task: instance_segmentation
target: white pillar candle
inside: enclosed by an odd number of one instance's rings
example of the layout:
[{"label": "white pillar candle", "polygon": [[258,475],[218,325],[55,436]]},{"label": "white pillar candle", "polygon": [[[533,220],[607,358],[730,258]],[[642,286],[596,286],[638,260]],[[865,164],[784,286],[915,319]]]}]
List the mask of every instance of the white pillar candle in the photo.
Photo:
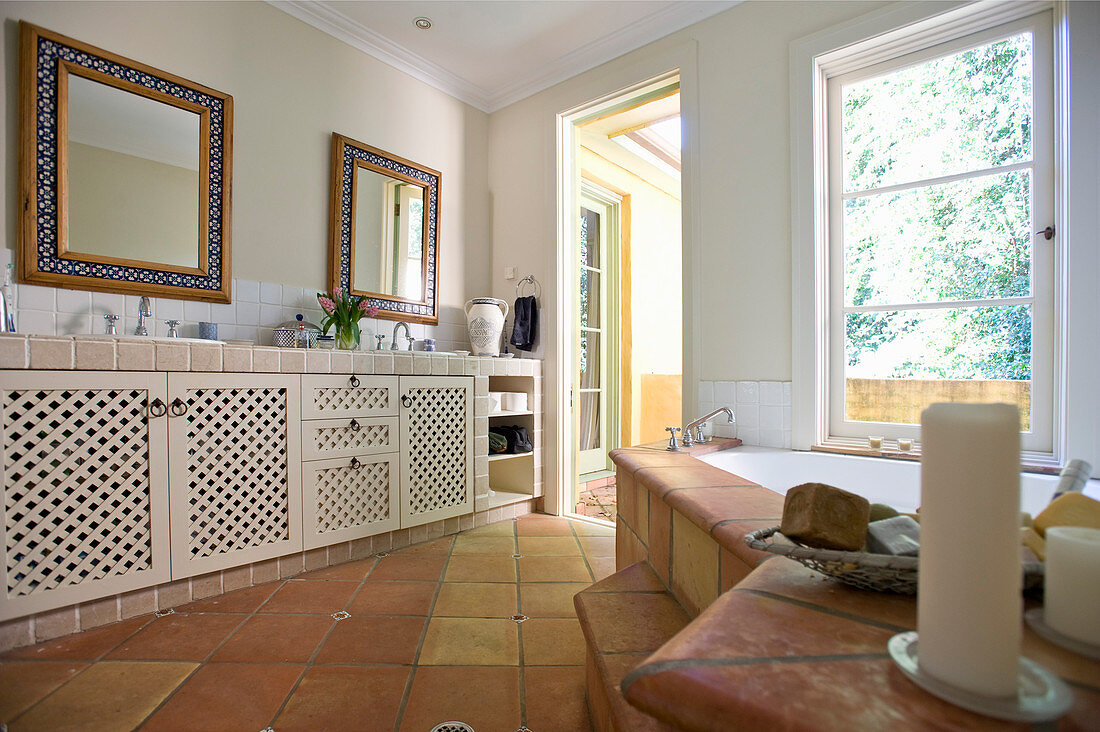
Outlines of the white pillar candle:
[{"label": "white pillar candle", "polygon": [[1017,673],[1022,631],[1021,562],[1018,533],[1020,497],[1019,477],[1020,463],[1019,413],[1013,405],[938,403],[922,412],[921,534],[918,598],[919,666],[924,673],[960,689],[990,697],[1014,696],[1017,692]]},{"label": "white pillar candle", "polygon": [[1045,532],[1046,544],[1046,561],[1044,585],[1044,622],[1058,632],[1082,642],[1100,646],[1100,543],[1100,529],[1079,527],[1051,527]]}]

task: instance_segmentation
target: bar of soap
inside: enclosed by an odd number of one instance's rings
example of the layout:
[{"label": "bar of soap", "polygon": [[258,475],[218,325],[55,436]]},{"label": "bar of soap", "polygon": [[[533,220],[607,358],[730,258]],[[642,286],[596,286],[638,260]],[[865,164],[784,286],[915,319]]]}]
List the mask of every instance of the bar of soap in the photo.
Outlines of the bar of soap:
[{"label": "bar of soap", "polygon": [[917,556],[919,552],[919,543],[920,525],[908,516],[899,515],[870,523],[867,531],[866,542],[868,551],[872,553],[899,556]]},{"label": "bar of soap", "polygon": [[781,526],[781,533],[811,547],[856,551],[863,546],[867,531],[870,513],[870,504],[864,497],[821,483],[807,483],[791,488],[786,495]]},{"label": "bar of soap", "polygon": [[1045,539],[1037,533],[1035,529],[1030,527],[1021,527],[1021,543],[1033,552],[1040,561],[1045,561]]},{"label": "bar of soap", "polygon": [[1045,537],[1046,530],[1053,526],[1072,526],[1094,528],[1100,528],[1100,502],[1081,493],[1074,492],[1062,495],[1054,500],[1034,519],[1033,527],[1039,535]]},{"label": "bar of soap", "polygon": [[870,504],[870,522],[874,522],[893,517],[899,515],[897,510],[890,506],[878,503]]}]

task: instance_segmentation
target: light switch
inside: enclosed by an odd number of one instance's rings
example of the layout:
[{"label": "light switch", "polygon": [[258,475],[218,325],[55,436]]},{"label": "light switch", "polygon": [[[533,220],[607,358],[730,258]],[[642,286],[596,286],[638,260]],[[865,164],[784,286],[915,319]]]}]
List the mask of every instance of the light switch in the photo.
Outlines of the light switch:
[{"label": "light switch", "polygon": [[505,280],[514,280],[516,277],[516,266],[505,266]]}]

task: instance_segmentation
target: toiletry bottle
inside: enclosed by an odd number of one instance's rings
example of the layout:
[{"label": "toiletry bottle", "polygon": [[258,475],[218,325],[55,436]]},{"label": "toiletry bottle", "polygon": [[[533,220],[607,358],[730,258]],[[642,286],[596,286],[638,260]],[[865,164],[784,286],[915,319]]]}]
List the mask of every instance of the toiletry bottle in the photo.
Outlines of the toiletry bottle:
[{"label": "toiletry bottle", "polygon": [[13,265],[9,263],[6,267],[2,289],[0,295],[0,331],[5,332],[15,332],[15,320],[13,307],[12,288],[12,273]]}]

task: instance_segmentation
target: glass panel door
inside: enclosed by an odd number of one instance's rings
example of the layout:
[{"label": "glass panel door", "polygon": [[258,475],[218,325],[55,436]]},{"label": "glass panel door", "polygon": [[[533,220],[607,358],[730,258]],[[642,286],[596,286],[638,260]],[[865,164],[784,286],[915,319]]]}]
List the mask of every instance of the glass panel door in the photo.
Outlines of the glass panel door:
[{"label": "glass panel door", "polygon": [[605,290],[608,282],[609,249],[612,244],[614,206],[582,193],[579,221],[578,273],[577,284],[579,289],[578,358],[574,400],[577,425],[578,473],[582,475],[608,469],[607,452],[615,446],[609,445],[608,356],[609,341],[608,294]]}]

